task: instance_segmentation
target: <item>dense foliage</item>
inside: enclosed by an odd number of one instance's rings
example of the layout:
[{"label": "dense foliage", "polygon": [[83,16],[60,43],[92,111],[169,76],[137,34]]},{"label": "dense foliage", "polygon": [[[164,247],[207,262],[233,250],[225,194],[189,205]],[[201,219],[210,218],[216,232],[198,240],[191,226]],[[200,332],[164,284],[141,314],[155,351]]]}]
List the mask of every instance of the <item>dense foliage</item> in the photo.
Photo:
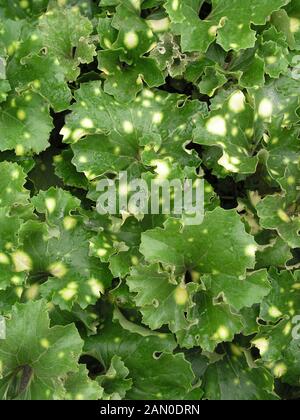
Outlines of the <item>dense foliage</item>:
[{"label": "dense foliage", "polygon": [[[0,399],[221,399],[273,400],[299,398],[300,392],[300,194],[299,190],[300,0],[100,0],[0,0],[0,313],[6,319],[6,339],[0,339]],[[168,179],[205,178],[205,216],[202,225],[188,226],[175,216],[129,214],[102,216],[96,211],[97,183],[101,178],[113,179],[122,169],[132,178],[152,179],[162,174]]]}]

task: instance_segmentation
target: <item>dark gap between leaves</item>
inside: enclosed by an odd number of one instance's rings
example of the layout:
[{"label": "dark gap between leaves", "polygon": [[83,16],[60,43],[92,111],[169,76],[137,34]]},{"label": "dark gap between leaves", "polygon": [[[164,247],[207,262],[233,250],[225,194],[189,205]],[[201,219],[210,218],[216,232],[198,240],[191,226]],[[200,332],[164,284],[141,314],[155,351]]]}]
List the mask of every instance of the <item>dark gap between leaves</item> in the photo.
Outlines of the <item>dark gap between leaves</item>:
[{"label": "dark gap between leaves", "polygon": [[94,379],[97,376],[105,373],[105,367],[95,358],[91,356],[87,355],[82,355],[79,360],[79,364],[81,364],[86,365],[87,369],[88,369],[90,378]]},{"label": "dark gap between leaves", "polygon": [[208,18],[212,11],[212,4],[209,2],[205,1],[202,5],[199,12],[199,18],[202,20],[204,20]]}]

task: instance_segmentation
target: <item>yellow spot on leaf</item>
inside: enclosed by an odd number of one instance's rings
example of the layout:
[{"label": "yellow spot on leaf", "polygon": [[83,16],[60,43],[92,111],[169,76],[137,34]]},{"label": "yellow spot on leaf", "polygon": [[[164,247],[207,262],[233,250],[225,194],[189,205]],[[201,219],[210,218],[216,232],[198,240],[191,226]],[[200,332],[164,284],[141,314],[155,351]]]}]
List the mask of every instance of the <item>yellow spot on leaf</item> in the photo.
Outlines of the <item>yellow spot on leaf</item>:
[{"label": "yellow spot on leaf", "polygon": [[24,155],[25,151],[24,147],[22,146],[24,145],[18,144],[15,149],[15,152],[17,156],[21,156]]},{"label": "yellow spot on leaf", "polygon": [[23,9],[27,9],[29,7],[29,3],[28,0],[21,0],[20,3],[20,7]]},{"label": "yellow spot on leaf", "polygon": [[227,129],[226,122],[224,118],[220,116],[214,116],[216,117],[212,117],[207,123],[206,127],[209,133],[219,136],[225,136],[227,133]]},{"label": "yellow spot on leaf", "polygon": [[255,340],[254,339],[253,343],[259,350],[262,357],[268,350],[269,348],[269,343],[267,339],[265,338],[260,338]]},{"label": "yellow spot on leaf", "polygon": [[273,318],[278,318],[282,316],[282,314],[278,308],[274,306],[270,307],[268,311],[269,315]]},{"label": "yellow spot on leaf", "polygon": [[21,251],[16,251],[16,252],[12,254],[12,257],[16,272],[20,272],[27,271],[31,270],[32,266],[32,261],[30,257],[25,252]]},{"label": "yellow spot on leaf", "polygon": [[299,31],[300,27],[300,19],[292,17],[291,19],[290,17],[290,29],[292,33],[297,33]]},{"label": "yellow spot on leaf", "polygon": [[125,46],[129,49],[133,49],[137,47],[139,42],[139,38],[137,34],[133,31],[126,33],[124,37],[124,42]]},{"label": "yellow spot on leaf", "polygon": [[274,368],[273,370],[275,377],[280,378],[283,376],[287,373],[287,366],[283,363],[278,363]]},{"label": "yellow spot on leaf", "polygon": [[267,98],[265,98],[260,102],[258,112],[260,117],[264,118],[268,118],[272,116],[273,110],[273,105],[271,101]]},{"label": "yellow spot on leaf", "polygon": [[60,132],[60,133],[64,138],[64,140],[66,140],[70,138],[71,134],[71,130],[69,128],[65,127],[63,127]]},{"label": "yellow spot on leaf", "polygon": [[52,264],[51,264],[49,268],[48,268],[50,273],[55,277],[60,278],[64,277],[67,273],[67,267],[61,262],[56,262]]},{"label": "yellow spot on leaf", "polygon": [[283,331],[285,336],[288,336],[290,333],[292,329],[292,327],[291,323],[287,323]]},{"label": "yellow spot on leaf", "polygon": [[17,169],[13,170],[11,173],[11,177],[13,180],[17,180],[19,178],[20,174],[19,170]]},{"label": "yellow spot on leaf", "polygon": [[132,123],[129,121],[124,121],[123,124],[123,128],[125,133],[130,134],[132,134],[134,132],[134,128]]},{"label": "yellow spot on leaf", "polygon": [[59,293],[62,297],[64,300],[68,301],[75,297],[77,293],[78,286],[76,282],[72,282],[68,284],[66,288],[62,289]]},{"label": "yellow spot on leaf", "polygon": [[214,25],[210,27],[208,31],[208,34],[212,37],[216,36],[218,30],[218,26]]},{"label": "yellow spot on leaf", "polygon": [[278,216],[283,222],[288,223],[291,221],[289,216],[288,215],[283,209],[279,209],[277,212]]},{"label": "yellow spot on leaf", "polygon": [[163,118],[163,113],[159,112],[155,112],[157,113],[154,113],[152,120],[154,124],[160,124],[162,122]]},{"label": "yellow spot on leaf", "polygon": [[36,79],[37,80],[33,81],[33,87],[36,89],[40,89],[41,85],[41,82],[40,81]]},{"label": "yellow spot on leaf", "polygon": [[168,17],[162,19],[158,19],[148,20],[148,24],[154,32],[162,32],[167,31],[170,25],[170,21]]},{"label": "yellow spot on leaf", "polygon": [[94,278],[93,278],[88,281],[88,285],[90,286],[92,293],[94,296],[98,297],[105,292],[104,286],[102,282]]},{"label": "yellow spot on leaf", "polygon": [[231,131],[232,136],[235,137],[238,135],[238,128],[237,127],[233,127]]},{"label": "yellow spot on leaf", "polygon": [[223,167],[229,171],[234,172],[238,172],[238,168],[237,167],[235,163],[234,165],[234,161],[240,163],[240,161],[236,158],[232,158],[226,153],[224,153],[222,157],[219,159],[218,163],[223,166]]},{"label": "yellow spot on leaf", "polygon": [[177,11],[179,7],[179,0],[173,0],[172,5],[172,7],[173,11]]},{"label": "yellow spot on leaf", "polygon": [[239,113],[245,110],[245,97],[242,91],[237,91],[230,97],[229,102],[229,108],[232,112],[237,113]]},{"label": "yellow spot on leaf", "polygon": [[133,257],[132,255],[131,260],[133,266],[137,266],[139,264],[139,260],[138,257],[134,256]]},{"label": "yellow spot on leaf", "polygon": [[87,133],[82,129],[78,129],[80,128],[73,130],[72,137],[73,141],[77,142],[79,140]]},{"label": "yellow spot on leaf", "polygon": [[39,293],[39,286],[38,284],[34,284],[27,289],[25,293],[27,300],[34,300],[38,297]]},{"label": "yellow spot on leaf", "polygon": [[68,216],[64,218],[63,223],[64,227],[67,231],[71,230],[75,228],[77,224],[77,220],[74,218],[70,216]]},{"label": "yellow spot on leaf", "polygon": [[103,248],[99,248],[97,251],[97,255],[100,257],[104,257],[107,253],[107,250]]},{"label": "yellow spot on leaf", "polygon": [[257,246],[252,244],[250,245],[248,245],[245,249],[245,255],[250,257],[254,257],[257,251]]},{"label": "yellow spot on leaf", "polygon": [[181,285],[180,285],[175,289],[174,298],[177,305],[183,306],[187,303],[188,299],[188,293],[185,287]]},{"label": "yellow spot on leaf", "polygon": [[79,162],[83,164],[87,163],[88,161],[87,157],[83,155],[79,157]]},{"label": "yellow spot on leaf", "polygon": [[81,120],[80,125],[84,128],[88,129],[92,129],[94,126],[94,125],[93,121],[89,118],[85,118]]},{"label": "yellow spot on leaf", "polygon": [[10,261],[7,255],[3,253],[0,253],[0,264],[5,265],[11,264],[10,263]]},{"label": "yellow spot on leaf", "polygon": [[151,164],[152,166],[156,166],[155,172],[157,173],[160,179],[164,179],[168,177],[170,173],[170,168],[167,162],[166,162],[162,160],[154,160],[156,161],[152,161]]},{"label": "yellow spot on leaf", "polygon": [[50,347],[50,343],[48,339],[44,338],[40,340],[40,343],[43,348],[48,349]]},{"label": "yellow spot on leaf", "polygon": [[111,49],[112,45],[109,39],[108,38],[104,38],[103,41],[106,47],[106,48]]},{"label": "yellow spot on leaf", "polygon": [[26,112],[23,110],[21,109],[17,111],[17,117],[20,121],[24,121],[26,118]]},{"label": "yellow spot on leaf", "polygon": [[46,198],[45,203],[47,209],[49,213],[50,214],[51,214],[55,211],[56,205],[57,204],[55,199],[50,197],[51,198]]},{"label": "yellow spot on leaf", "polygon": [[18,276],[13,276],[11,279],[11,283],[15,285],[16,286],[20,285],[22,282],[22,278]]},{"label": "yellow spot on leaf", "polygon": [[220,326],[217,331],[216,336],[222,340],[227,340],[229,338],[230,334],[230,333],[227,327],[225,326]]},{"label": "yellow spot on leaf", "polygon": [[277,57],[275,56],[270,56],[266,58],[267,63],[271,65],[276,63],[277,59]]}]

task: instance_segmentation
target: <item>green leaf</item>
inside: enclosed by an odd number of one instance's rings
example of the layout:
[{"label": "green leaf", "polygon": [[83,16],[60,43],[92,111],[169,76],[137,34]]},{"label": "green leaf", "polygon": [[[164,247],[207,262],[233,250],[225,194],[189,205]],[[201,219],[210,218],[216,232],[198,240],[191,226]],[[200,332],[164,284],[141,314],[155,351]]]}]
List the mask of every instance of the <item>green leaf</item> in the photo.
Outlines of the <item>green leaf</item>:
[{"label": "green leaf", "polygon": [[65,191],[57,189],[50,189],[49,191],[40,193],[33,201],[37,211],[46,215],[47,223],[32,221],[25,223],[20,230],[20,237],[23,244],[21,258],[20,272],[28,271],[33,279],[43,277],[49,280],[40,286],[40,291],[43,297],[50,299],[62,309],[71,309],[75,302],[83,308],[96,302],[105,289],[110,284],[112,277],[106,265],[101,263],[95,258],[89,256],[89,240],[92,235],[86,228],[82,217],[70,213],[81,203]]},{"label": "green leaf", "polygon": [[99,217],[100,221],[99,232],[97,236],[92,237],[90,244],[90,255],[99,258],[104,263],[109,262],[110,269],[114,277],[125,278],[130,272],[131,267],[138,265],[142,257],[139,251],[142,231],[153,227],[154,222],[151,216],[145,216],[142,222],[130,217],[124,221],[113,217],[108,219]]},{"label": "green leaf", "polygon": [[[220,208],[214,210],[206,213],[203,224],[199,226],[187,226],[183,228],[180,223],[174,219],[170,219],[166,224],[164,229],[159,228],[146,232],[142,234],[141,252],[145,257],[147,261],[153,263],[160,262],[166,265],[173,266],[180,272],[184,272],[189,269],[198,271],[203,274],[215,274],[219,273],[235,275],[244,275],[247,268],[253,267],[256,247],[255,243],[252,237],[245,232],[244,227],[235,211],[226,211]],[[185,247],[188,242],[189,246]]]},{"label": "green leaf", "polygon": [[61,9],[59,8],[53,9],[44,14],[40,20],[39,25],[40,35],[42,39],[43,46],[46,50],[48,55],[53,57],[57,60],[63,71],[67,81],[71,81],[76,80],[80,73],[79,65],[92,62],[96,54],[95,49],[91,35],[93,31],[93,26],[90,20],[81,15],[77,7]]},{"label": "green leaf", "polygon": [[8,93],[11,89],[11,87],[8,80],[7,81],[6,68],[7,66],[6,59],[0,56],[0,103],[4,102],[7,99]]},{"label": "green leaf", "polygon": [[[107,400],[290,400],[299,398],[300,374],[300,274],[300,190],[300,140],[300,0],[0,0],[0,283],[0,399]],[[199,219],[192,221],[177,194],[178,182],[186,186],[190,182],[204,189],[203,202],[197,205]],[[141,182],[148,186],[148,210],[143,210],[134,205]],[[100,205],[108,207],[108,183],[116,193],[116,208],[103,216]],[[154,210],[158,184],[161,196],[159,214]],[[196,205],[196,193],[191,200]]]},{"label": "green leaf", "polygon": [[244,327],[243,332],[242,330],[243,335],[248,336],[255,334],[257,334],[259,330],[259,305],[254,305],[253,307],[249,308],[243,308],[240,312],[243,318]]},{"label": "green leaf", "polygon": [[241,316],[233,312],[229,305],[222,303],[216,303],[212,294],[205,292],[199,292],[194,299],[194,305],[188,312],[187,318],[190,323],[190,328],[177,332],[177,339],[182,347],[190,348],[200,346],[204,351],[213,352],[219,343],[228,342],[232,341],[235,335],[240,333],[243,329],[244,324]]},{"label": "green leaf", "polygon": [[84,174],[77,172],[75,167],[72,162],[74,155],[71,149],[68,149],[63,151],[60,155],[56,155],[54,158],[55,174],[64,181],[64,184],[73,187],[85,189],[88,189],[88,181],[84,175]]},{"label": "green leaf", "polygon": [[4,152],[0,152],[0,161],[3,162],[13,162],[17,163],[20,167],[22,167],[23,171],[27,174],[33,169],[35,165],[35,161],[33,157],[29,156],[18,156],[12,151],[8,151]]},{"label": "green leaf", "polygon": [[89,180],[105,174],[107,172],[113,172],[117,173],[127,168],[135,162],[138,146],[137,144],[131,144],[125,141],[124,136],[115,132],[113,132],[110,136],[100,135],[91,135],[72,145],[72,150],[74,154],[73,162],[78,172],[84,172]]},{"label": "green leaf", "polygon": [[299,234],[300,228],[300,220],[296,203],[281,195],[274,195],[272,196],[268,196],[260,202],[258,203],[257,208],[258,215],[260,218],[261,224],[264,228],[269,229],[277,230],[277,231],[281,237],[290,247],[295,248],[299,247],[300,243],[300,238]]},{"label": "green leaf", "polygon": [[77,363],[83,343],[74,325],[64,327],[56,326],[49,329],[49,318],[46,303],[41,301],[13,306],[11,320],[7,321],[7,339],[0,341],[0,354],[2,379],[0,381],[0,391],[2,399],[18,399],[51,400],[64,397],[65,392],[62,380],[67,373],[78,371]]},{"label": "green leaf", "polygon": [[16,273],[15,268],[16,256],[18,255],[17,251],[18,245],[18,233],[22,223],[22,221],[19,217],[11,216],[9,213],[9,209],[1,207],[0,210],[0,229],[1,233],[0,242],[0,290],[4,290],[11,286],[19,286],[24,282],[24,277],[22,274]]},{"label": "green leaf", "polygon": [[104,87],[105,92],[114,96],[117,101],[122,102],[131,102],[143,88],[143,82],[145,82],[150,89],[164,84],[164,77],[162,73],[158,68],[154,59],[146,57],[143,57],[135,60],[133,65],[129,65],[121,61],[121,58],[124,53],[122,49],[120,49],[113,51],[106,50],[98,52],[99,65],[99,69],[103,71],[106,75],[106,81]]},{"label": "green leaf", "polygon": [[285,38],[282,33],[278,33],[274,28],[271,28],[263,34],[259,51],[259,54],[264,58],[265,64],[265,70],[267,74],[273,78],[278,78],[281,74],[286,73],[289,65],[289,53],[288,46],[286,42]]},{"label": "green leaf", "polygon": [[122,360],[119,356],[114,356],[111,360],[111,364],[105,375],[97,376],[97,381],[104,389],[102,400],[120,400],[125,398],[126,394],[132,387],[132,379],[128,378],[129,372]]},{"label": "green leaf", "polygon": [[11,287],[10,287],[5,290],[1,290],[0,293],[0,312],[2,316],[8,316],[10,315],[12,306],[16,304],[16,303],[20,301],[21,294],[23,293],[23,288],[19,286],[13,286]]},{"label": "green leaf", "polygon": [[[275,120],[273,124],[269,126],[269,135],[266,139],[268,153],[267,164],[267,168],[271,176],[280,183],[281,179],[285,177],[287,169],[291,171],[298,171],[298,164],[299,146],[298,137],[299,133],[298,129],[288,129],[280,127],[281,120]],[[289,183],[292,188],[294,183]],[[281,159],[283,155],[285,159]]]},{"label": "green leaf", "polygon": [[227,79],[224,74],[219,71],[216,68],[212,67],[207,67],[205,71],[204,75],[201,81],[198,86],[201,93],[209,96],[213,96],[218,89],[224,85],[227,81]]},{"label": "green leaf", "polygon": [[189,327],[185,315],[189,307],[193,306],[192,297],[197,288],[197,284],[191,283],[186,285],[183,279],[178,278],[160,270],[156,264],[151,266],[140,266],[133,268],[130,275],[127,279],[127,283],[131,292],[138,293],[134,299],[137,307],[139,307],[143,317],[143,323],[147,325],[153,330],[160,328],[165,324],[168,324],[171,331],[175,333],[180,330]]},{"label": "green leaf", "polygon": [[285,268],[288,261],[292,259],[292,256],[290,248],[279,236],[276,240],[268,245],[259,248],[256,254],[257,264],[256,268],[267,268],[271,267]]},{"label": "green leaf", "polygon": [[73,196],[68,192],[58,188],[52,188],[45,192],[41,191],[37,196],[33,197],[32,202],[36,209],[38,213],[42,213],[46,215],[47,222],[51,225],[57,226],[57,224],[62,224],[67,231],[69,226],[71,231],[71,229],[76,227],[76,219],[72,221],[71,212],[75,210],[80,207],[80,200]]},{"label": "green leaf", "polygon": [[251,27],[251,23],[258,25],[264,25],[272,12],[277,10],[289,3],[289,0],[274,0],[270,1],[248,0],[243,1],[242,6],[239,0],[212,0],[212,11],[206,19],[200,20],[198,13],[202,2],[198,0],[189,0],[184,2],[180,2],[175,0],[167,0],[165,7],[170,17],[172,24],[172,29],[176,34],[181,36],[181,43],[184,51],[195,51],[206,52],[210,44],[214,41],[217,35],[217,42],[227,51],[234,49],[236,51],[253,47],[256,40],[256,33]]},{"label": "green leaf", "polygon": [[262,270],[248,274],[243,280],[232,276],[218,275],[207,276],[202,279],[206,289],[212,293],[216,299],[223,297],[224,301],[238,311],[245,307],[251,307],[256,303],[261,303],[264,297],[270,293],[271,287],[268,279],[266,270]]},{"label": "green leaf", "polygon": [[98,385],[96,381],[92,380],[88,377],[88,371],[83,365],[79,365],[79,372],[69,374],[67,378],[64,383],[64,386],[66,390],[66,394],[65,399],[68,400],[88,400],[88,401],[101,399],[103,393],[103,389]]},{"label": "green leaf", "polygon": [[259,119],[263,122],[270,123],[272,119],[281,118],[281,127],[289,127],[293,124],[299,121],[299,117],[296,112],[299,105],[299,97],[298,84],[296,80],[290,77],[282,77],[277,80],[268,82],[263,88],[255,90],[251,90],[250,93],[253,98],[256,113]]},{"label": "green leaf", "polygon": [[300,382],[300,371],[299,367],[300,355],[300,341],[297,323],[300,310],[300,305],[299,270],[294,273],[286,271],[280,272],[272,268],[269,274],[272,285],[271,293],[264,299],[261,309],[260,317],[269,323],[267,326],[261,326],[258,334],[252,341],[253,345],[259,349],[262,359],[265,364],[272,372],[275,377],[280,378],[285,382],[299,386]]},{"label": "green leaf", "polygon": [[150,53],[150,57],[155,59],[158,65],[161,70],[167,72],[171,77],[175,77],[182,76],[186,69],[189,63],[194,61],[194,58],[190,57],[185,54],[181,54],[180,47],[177,43],[175,37],[171,34],[167,32],[162,34],[159,41],[154,49]]},{"label": "green leaf", "polygon": [[[67,122],[61,133],[64,137],[64,141],[72,144],[77,143],[73,148],[75,156],[73,161],[78,171],[85,172],[89,179],[93,179],[111,170],[118,171],[132,164],[133,159],[139,163],[141,154],[144,148],[152,152],[151,156],[152,166],[157,167],[157,156],[159,152],[160,161],[164,160],[172,162],[176,161],[185,167],[196,160],[183,146],[191,139],[192,128],[194,124],[193,120],[204,108],[196,101],[189,101],[185,96],[169,94],[161,91],[153,92],[146,89],[141,93],[135,101],[125,106],[117,101],[112,97],[104,93],[99,82],[92,82],[82,85],[80,90],[76,92],[76,102],[72,107],[72,114],[67,117]],[[102,136],[96,136],[81,138],[94,134],[102,134]],[[161,146],[157,147],[158,139]]]},{"label": "green leaf", "polygon": [[289,47],[293,50],[296,46],[296,42],[294,32],[292,26],[292,22],[286,10],[282,9],[272,14],[271,19],[272,23],[279,32],[283,33],[287,42]]},{"label": "green leaf", "polygon": [[129,370],[132,381],[132,387],[126,394],[126,399],[148,399],[152,400],[171,399],[184,399],[185,395],[192,389],[192,385],[194,378],[190,365],[185,359],[183,353],[171,354],[176,345],[172,337],[168,334],[148,335],[141,335],[135,332],[129,332],[117,324],[112,324],[108,322],[97,336],[86,339],[85,352],[98,360],[104,366],[106,371],[109,369],[113,357],[117,356],[126,362],[126,368]]},{"label": "green leaf", "polygon": [[0,106],[0,131],[4,134],[1,138],[0,149],[2,151],[14,149],[17,155],[22,155],[26,153],[40,153],[49,147],[49,135],[53,127],[47,104],[40,96],[34,93],[25,93],[20,96],[14,95],[10,95],[5,103]]},{"label": "green leaf", "polygon": [[26,176],[23,170],[17,163],[5,162],[0,162],[0,169],[2,176],[0,183],[0,206],[8,206],[24,204],[28,203],[29,197],[29,193],[24,187],[26,180]]},{"label": "green leaf", "polygon": [[121,4],[116,8],[116,12],[112,21],[112,26],[119,31],[118,36],[114,48],[122,48],[125,50],[126,58],[129,60],[139,57],[151,50],[156,39],[152,31],[147,24],[147,23],[141,16],[141,2],[139,0],[134,3],[130,0],[122,0]]},{"label": "green leaf", "polygon": [[6,16],[17,20],[27,18],[25,17],[37,16],[42,12],[46,11],[48,0],[25,0],[27,1],[11,0],[9,3],[5,0],[1,0],[0,5],[1,9],[5,12]]},{"label": "green leaf", "polygon": [[116,8],[116,12],[111,21],[111,27],[109,24],[109,19],[101,19],[99,25],[98,30],[100,34],[100,42],[104,50],[98,52],[99,69],[105,74],[106,80],[104,86],[105,92],[112,95],[120,102],[128,102],[134,99],[137,93],[143,89],[143,81],[151,88],[159,86],[163,84],[165,79],[155,60],[145,56],[155,45],[155,37],[145,20],[140,17],[140,2],[133,3],[129,0],[123,0],[121,4]]},{"label": "green leaf", "polygon": [[299,367],[300,357],[300,353],[299,348],[300,344],[299,333],[294,340],[292,332],[296,326],[293,326],[290,320],[283,320],[275,325],[261,326],[259,333],[252,341],[252,344],[259,349],[263,362],[270,370],[273,376],[288,384],[299,387],[300,381],[300,371]]},{"label": "green leaf", "polygon": [[208,367],[204,377],[204,389],[205,391],[204,398],[211,400],[277,400],[278,398],[274,391],[274,381],[272,375],[265,369],[257,366],[249,367],[242,353],[238,356],[225,356],[224,359]]},{"label": "green leaf", "polygon": [[69,107],[72,97],[71,93],[65,81],[65,76],[64,69],[59,64],[55,58],[51,56],[41,54],[39,55],[32,55],[21,59],[21,63],[15,60],[11,62],[8,69],[8,77],[11,82],[12,87],[16,89],[19,92],[23,92],[29,88],[38,93],[49,102],[56,112],[62,111]]},{"label": "green leaf", "polygon": [[293,316],[297,315],[300,310],[300,305],[299,279],[297,275],[295,277],[291,272],[287,271],[278,272],[276,269],[271,269],[270,274],[269,272],[272,288],[268,296],[264,300],[261,306],[261,311],[260,315],[263,320],[271,322],[275,322],[284,317],[288,317],[292,318]]},{"label": "green leaf", "polygon": [[258,156],[254,154],[260,138],[254,127],[255,117],[252,107],[246,102],[246,99],[242,91],[236,90],[226,101],[221,109],[211,111],[208,118],[200,118],[194,131],[194,142],[208,146],[216,146],[222,148],[223,154],[218,163],[230,172],[237,173],[254,173],[258,163]]},{"label": "green leaf", "polygon": [[240,78],[239,81],[242,87],[247,87],[245,88],[253,87],[255,88],[263,86],[265,82],[265,65],[263,60],[256,54],[253,55],[255,56],[251,56],[251,61],[248,63],[247,61],[240,66],[239,68],[243,73]]},{"label": "green leaf", "polygon": [[99,38],[100,46],[104,49],[110,49],[117,38],[118,32],[115,28],[112,27],[112,19],[108,17],[104,17],[106,18],[99,18],[97,29],[98,35],[99,33]]}]

